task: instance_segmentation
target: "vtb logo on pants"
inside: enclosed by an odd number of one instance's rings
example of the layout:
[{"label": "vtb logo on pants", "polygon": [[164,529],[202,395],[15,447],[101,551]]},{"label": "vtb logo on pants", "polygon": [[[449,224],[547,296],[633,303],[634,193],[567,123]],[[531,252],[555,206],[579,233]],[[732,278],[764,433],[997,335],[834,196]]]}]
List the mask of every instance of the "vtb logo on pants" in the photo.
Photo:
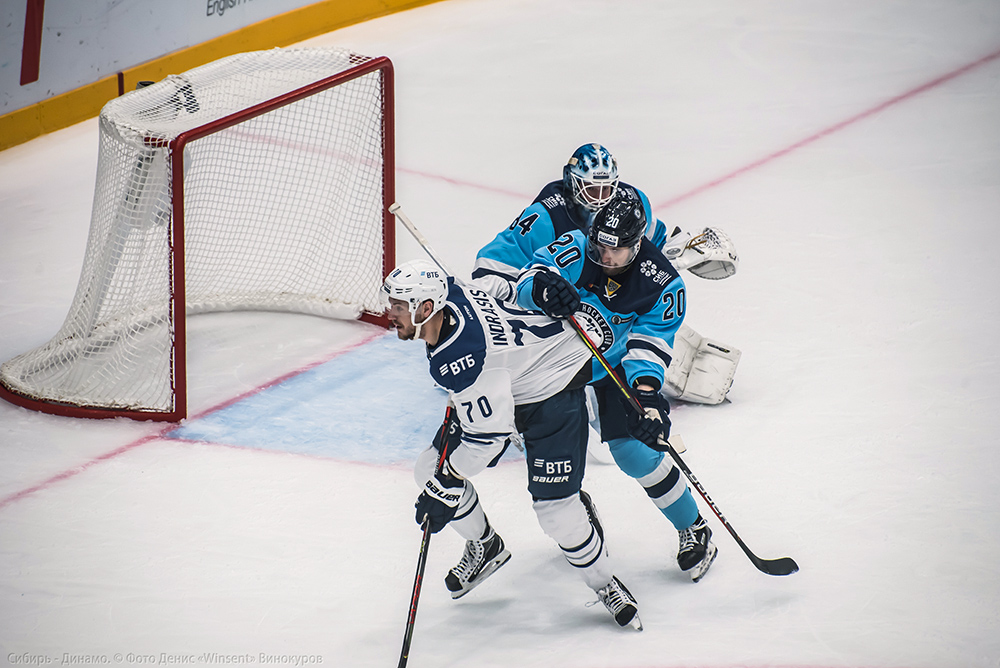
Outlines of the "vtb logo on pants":
[{"label": "vtb logo on pants", "polygon": [[534,470],[532,476],[532,481],[540,483],[563,483],[569,481],[569,475],[572,471],[572,464],[571,460],[550,461],[540,458],[536,458],[533,462],[532,466]]}]

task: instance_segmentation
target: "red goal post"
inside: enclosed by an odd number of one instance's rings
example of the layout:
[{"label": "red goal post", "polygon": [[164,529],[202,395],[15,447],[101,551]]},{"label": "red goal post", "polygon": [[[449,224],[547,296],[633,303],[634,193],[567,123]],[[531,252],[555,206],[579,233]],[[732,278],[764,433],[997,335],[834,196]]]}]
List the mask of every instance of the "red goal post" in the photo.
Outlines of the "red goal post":
[{"label": "red goal post", "polygon": [[106,104],[100,116],[100,154],[88,245],[78,288],[64,325],[49,343],[0,364],[0,398],[42,412],[75,417],[129,417],[134,419],[178,421],[187,415],[186,317],[194,313],[241,310],[287,311],[339,318],[356,318],[388,326],[382,315],[381,282],[395,265],[394,218],[387,209],[394,200],[393,66],[388,58],[362,56],[340,48],[282,49],[237,54],[131,92]]}]

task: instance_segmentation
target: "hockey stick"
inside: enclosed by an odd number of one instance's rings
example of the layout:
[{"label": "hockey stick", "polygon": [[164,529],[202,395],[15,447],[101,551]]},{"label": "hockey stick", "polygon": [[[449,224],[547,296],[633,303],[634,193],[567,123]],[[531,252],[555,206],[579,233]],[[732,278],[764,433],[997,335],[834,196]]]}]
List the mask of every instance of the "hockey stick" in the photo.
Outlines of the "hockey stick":
[{"label": "hockey stick", "polygon": [[[430,541],[432,535],[429,516],[425,515],[422,524],[423,533],[420,548],[411,599],[398,668],[406,668],[413,633],[418,602],[422,586],[424,572],[427,560]],[[442,444],[442,449],[435,472],[439,471],[447,455],[447,433],[453,409],[452,405],[448,405],[439,437]]]},{"label": "hockey stick", "polygon": [[[429,518],[425,517],[422,524],[423,533],[407,623],[398,668],[402,668],[406,666],[414,628],[414,623],[431,536],[430,523]],[[452,276],[451,272],[432,249],[427,241],[401,209],[401,205],[395,202],[389,206],[388,211],[399,220],[429,256],[445,274]],[[441,433],[442,452],[437,464],[436,470],[440,470],[446,457],[447,449],[447,428],[454,407],[450,405],[446,408],[446,413]]]},{"label": "hockey stick", "polygon": [[[681,458],[677,450],[668,440],[668,453],[706,502],[758,570],[767,574],[776,576],[792,574],[799,570],[795,561],[788,557],[771,560],[760,559],[746,545],[724,516],[691,470]],[[572,314],[568,319],[593,355],[599,362],[627,399],[633,409],[641,415],[645,415],[645,411],[635,398],[628,386],[623,383],[606,359]],[[388,208],[404,225],[434,262],[446,273],[451,274],[423,236],[402,212],[399,204],[395,203]]]},{"label": "hockey stick", "polygon": [[[696,489],[758,570],[769,575],[781,576],[796,573],[799,569],[795,561],[789,557],[770,560],[761,559],[750,550],[724,516],[721,511],[667,438],[667,452]],[[636,399],[629,388],[622,381],[576,319],[571,315],[568,319],[593,355],[626,398],[631,407],[641,415],[645,415],[645,411]]]},{"label": "hockey stick", "polygon": [[388,208],[389,213],[393,214],[403,225],[440,269],[449,276],[455,276],[440,259],[437,254],[431,247],[426,239],[409,219],[402,210],[400,204],[394,202]]}]

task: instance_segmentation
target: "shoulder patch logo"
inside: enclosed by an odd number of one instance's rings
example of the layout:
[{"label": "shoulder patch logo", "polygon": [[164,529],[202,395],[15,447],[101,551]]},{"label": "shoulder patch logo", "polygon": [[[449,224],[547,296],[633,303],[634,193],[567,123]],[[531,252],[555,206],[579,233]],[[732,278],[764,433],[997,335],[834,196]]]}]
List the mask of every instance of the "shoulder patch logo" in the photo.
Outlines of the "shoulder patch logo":
[{"label": "shoulder patch logo", "polygon": [[642,274],[648,277],[653,278],[654,282],[661,285],[665,285],[670,275],[670,271],[662,270],[651,260],[644,260],[640,266],[640,270]]}]

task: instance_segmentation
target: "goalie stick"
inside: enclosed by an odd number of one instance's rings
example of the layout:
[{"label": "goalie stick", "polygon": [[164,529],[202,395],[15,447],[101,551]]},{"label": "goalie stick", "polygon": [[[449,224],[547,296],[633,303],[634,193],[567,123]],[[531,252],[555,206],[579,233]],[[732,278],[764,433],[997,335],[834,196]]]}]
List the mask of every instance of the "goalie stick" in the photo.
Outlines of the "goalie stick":
[{"label": "goalie stick", "polygon": [[[780,576],[792,574],[800,570],[795,561],[789,557],[769,560],[762,559],[753,553],[740,537],[679,454],[668,437],[667,442],[667,452],[692,484],[758,570],[769,575]],[[645,415],[645,411],[636,399],[629,388],[622,381],[576,319],[571,315],[568,319],[581,338],[626,398],[631,407],[641,415]]]},{"label": "goalie stick", "polygon": [[[398,668],[404,668],[407,663],[415,622],[415,618],[427,560],[430,541],[432,535],[429,518],[425,515],[421,526],[423,531],[410,604]],[[441,455],[438,460],[435,472],[439,471],[447,455],[447,432],[453,409],[450,403],[446,409],[444,421],[441,426],[440,441],[442,445]]]},{"label": "goalie stick", "polygon": [[[677,450],[668,440],[668,453],[729,532],[756,568],[766,574],[778,576],[788,575],[797,572],[799,568],[795,561],[788,557],[770,560],[761,559],[751,551],[724,516],[691,470],[681,458]],[[609,363],[573,315],[568,319],[588,348],[627,399],[633,409],[644,415],[644,411],[627,386],[623,383]],[[388,208],[404,225],[434,262],[445,272],[452,275],[423,236],[401,210],[399,203],[395,203]]]}]

